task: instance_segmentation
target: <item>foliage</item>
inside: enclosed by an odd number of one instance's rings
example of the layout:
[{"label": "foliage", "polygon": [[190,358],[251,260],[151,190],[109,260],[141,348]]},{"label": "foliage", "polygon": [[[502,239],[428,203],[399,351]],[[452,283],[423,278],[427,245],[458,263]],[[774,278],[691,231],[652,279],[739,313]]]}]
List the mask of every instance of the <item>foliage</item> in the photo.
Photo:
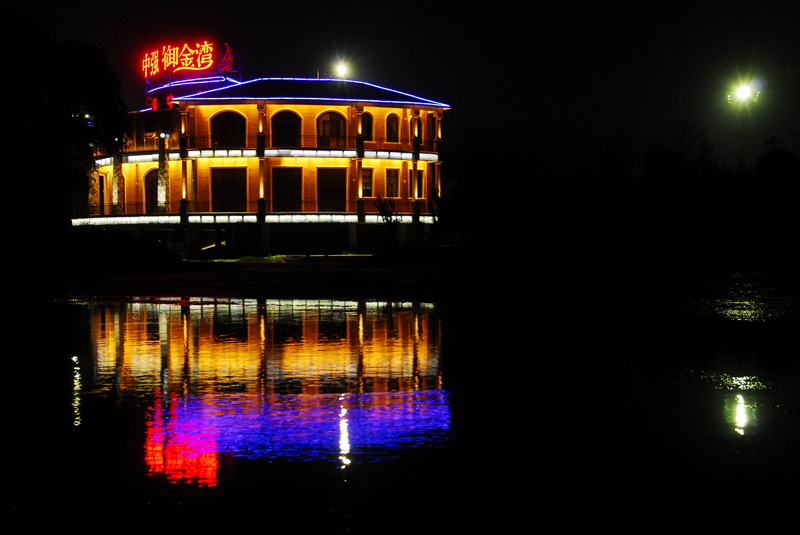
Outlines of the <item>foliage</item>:
[{"label": "foliage", "polygon": [[[9,192],[16,200],[36,199],[37,217],[35,223],[26,227],[26,241],[37,239],[61,240],[53,234],[54,230],[68,228],[75,207],[87,203],[89,183],[87,177],[93,168],[95,153],[112,153],[124,147],[124,135],[127,118],[119,87],[119,81],[102,50],[83,43],[54,41],[28,21],[3,12],[3,44],[6,51],[19,47],[18,36],[25,35],[26,58],[47,58],[45,69],[42,62],[21,61],[14,66],[17,85],[5,84],[8,124],[13,125],[17,167],[12,173],[20,179],[14,181]],[[31,204],[16,202],[15,207],[21,215],[30,214]],[[39,241],[39,247],[47,245]]]},{"label": "foliage", "polygon": [[694,119],[687,114],[681,114],[677,118],[671,130],[668,135],[669,143],[669,148],[675,152],[682,161],[688,164],[694,164],[702,160],[711,158],[713,154],[713,147],[710,142],[710,138],[707,132],[706,128],[701,128]]},{"label": "foliage", "polygon": [[391,223],[396,221],[394,201],[390,198],[385,198],[378,195],[374,201],[374,203],[381,217],[385,223]]}]

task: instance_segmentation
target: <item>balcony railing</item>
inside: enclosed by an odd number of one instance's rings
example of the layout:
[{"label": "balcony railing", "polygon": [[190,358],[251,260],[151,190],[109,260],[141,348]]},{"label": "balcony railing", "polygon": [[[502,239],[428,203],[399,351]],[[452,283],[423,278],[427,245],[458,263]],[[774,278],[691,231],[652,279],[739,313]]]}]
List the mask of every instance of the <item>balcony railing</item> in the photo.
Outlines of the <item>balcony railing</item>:
[{"label": "balcony railing", "polygon": [[[168,141],[167,150],[177,150],[183,148],[190,150],[215,149],[259,149],[259,136],[248,136],[182,136],[178,138],[172,138]],[[336,148],[357,150],[360,146],[362,140],[355,136],[315,136],[299,136],[295,143],[288,143],[272,144],[272,140],[265,136],[263,140],[263,149],[327,149]],[[387,138],[373,138],[369,140],[363,140],[363,150],[418,150],[428,152],[437,152],[439,140],[429,139],[399,138],[393,141]],[[144,136],[131,141],[127,148],[127,152],[158,151],[158,139],[153,136]]]}]

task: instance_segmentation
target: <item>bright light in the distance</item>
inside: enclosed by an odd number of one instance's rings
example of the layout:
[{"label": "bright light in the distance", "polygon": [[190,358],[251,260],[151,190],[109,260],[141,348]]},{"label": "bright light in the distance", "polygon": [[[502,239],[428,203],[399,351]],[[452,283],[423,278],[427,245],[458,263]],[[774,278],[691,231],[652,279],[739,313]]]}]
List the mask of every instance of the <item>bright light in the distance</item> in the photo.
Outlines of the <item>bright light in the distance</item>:
[{"label": "bright light in the distance", "polygon": [[765,85],[764,79],[760,77],[756,77],[751,80],[742,80],[733,85],[732,89],[728,94],[727,99],[729,103],[733,103],[744,104],[758,102],[760,94]]},{"label": "bright light in the distance", "polygon": [[735,91],[736,98],[741,101],[748,100],[751,96],[753,92],[749,85],[742,85],[737,87]]}]

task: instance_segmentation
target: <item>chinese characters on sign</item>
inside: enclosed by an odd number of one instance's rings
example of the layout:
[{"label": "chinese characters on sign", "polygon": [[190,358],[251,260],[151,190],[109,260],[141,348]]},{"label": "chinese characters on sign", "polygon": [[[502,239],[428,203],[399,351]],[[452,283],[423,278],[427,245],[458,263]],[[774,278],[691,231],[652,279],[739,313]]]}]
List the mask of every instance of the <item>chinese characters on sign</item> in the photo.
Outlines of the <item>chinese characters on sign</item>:
[{"label": "chinese characters on sign", "polygon": [[212,67],[214,63],[213,55],[214,49],[214,44],[204,40],[202,44],[198,43],[193,47],[187,43],[180,46],[171,46],[167,45],[146,54],[142,62],[142,68],[145,78],[160,74],[165,74],[183,71],[204,71]]}]

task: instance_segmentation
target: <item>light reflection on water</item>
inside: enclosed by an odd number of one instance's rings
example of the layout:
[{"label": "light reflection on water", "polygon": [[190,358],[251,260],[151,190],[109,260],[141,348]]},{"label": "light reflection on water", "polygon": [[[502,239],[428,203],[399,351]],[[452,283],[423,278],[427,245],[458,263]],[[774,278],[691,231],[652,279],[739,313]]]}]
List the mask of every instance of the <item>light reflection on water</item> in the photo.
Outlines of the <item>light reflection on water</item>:
[{"label": "light reflection on water", "polygon": [[73,404],[76,426],[86,422],[80,411],[82,399],[113,397],[117,403],[146,409],[145,461],[151,474],[162,474],[172,481],[187,481],[210,487],[217,483],[220,456],[228,455],[256,459],[320,459],[333,461],[343,468],[355,461],[379,461],[412,448],[441,446],[448,438],[450,415],[447,390],[443,387],[440,358],[440,323],[433,304],[330,301],[253,300],[229,301],[178,298],[88,305],[92,350],[90,370],[76,361]]},{"label": "light reflection on water", "polygon": [[769,322],[795,322],[800,320],[800,310],[798,306],[796,289],[793,291],[784,284],[767,275],[732,273],[722,277],[716,277],[696,281],[681,289],[674,304],[680,311],[713,315],[730,320],[736,321],[762,323]]},{"label": "light reflection on water", "polygon": [[689,371],[688,375],[698,384],[705,389],[725,391],[722,397],[724,419],[726,427],[732,429],[740,435],[744,435],[747,427],[751,432],[757,423],[757,411],[758,407],[757,396],[758,391],[764,391],[772,389],[770,382],[762,377],[754,375],[744,376],[735,376],[725,373],[710,371]]},{"label": "light reflection on water", "polygon": [[731,411],[733,413],[733,417],[735,424],[735,431],[741,435],[744,435],[744,430],[745,428],[751,420],[751,414],[748,414],[748,408],[752,409],[753,405],[748,405],[741,394],[737,394],[735,399],[737,399],[735,405]]},{"label": "light reflection on water", "polygon": [[[58,363],[74,371],[72,407],[64,396],[57,397],[64,425],[71,410],[75,426],[69,426],[75,478],[83,490],[65,498],[71,506],[128,513],[128,519],[155,509],[206,529],[211,517],[227,528],[231,519],[280,519],[289,530],[313,518],[319,527],[364,532],[403,510],[449,526],[466,511],[482,511],[489,521],[529,510],[529,494],[517,492],[520,483],[562,496],[572,510],[577,487],[589,504],[603,499],[632,508],[649,504],[660,491],[693,501],[743,483],[768,488],[791,481],[798,434],[796,329],[783,318],[760,322],[733,321],[708,313],[676,314],[674,308],[698,294],[685,291],[666,314],[641,314],[641,308],[615,317],[556,317],[526,313],[496,314],[495,302],[383,303],[360,301],[280,301],[189,299],[139,299],[123,303],[79,302],[65,314],[64,329],[92,333],[60,355]],[[599,405],[607,418],[587,418],[586,408]],[[30,422],[44,436],[40,444],[52,444],[50,433]],[[58,374],[59,386],[71,384]]]},{"label": "light reflection on water", "polygon": [[[727,434],[770,436],[774,437],[786,423],[794,422],[792,414],[796,414],[796,393],[791,387],[791,378],[780,378],[768,373],[763,374],[739,375],[710,370],[684,369],[676,372],[666,383],[675,386],[672,394],[696,404],[695,410],[702,413],[707,411],[714,416],[705,422],[709,432],[720,432]],[[682,418],[691,418],[691,414],[687,413]]]}]

